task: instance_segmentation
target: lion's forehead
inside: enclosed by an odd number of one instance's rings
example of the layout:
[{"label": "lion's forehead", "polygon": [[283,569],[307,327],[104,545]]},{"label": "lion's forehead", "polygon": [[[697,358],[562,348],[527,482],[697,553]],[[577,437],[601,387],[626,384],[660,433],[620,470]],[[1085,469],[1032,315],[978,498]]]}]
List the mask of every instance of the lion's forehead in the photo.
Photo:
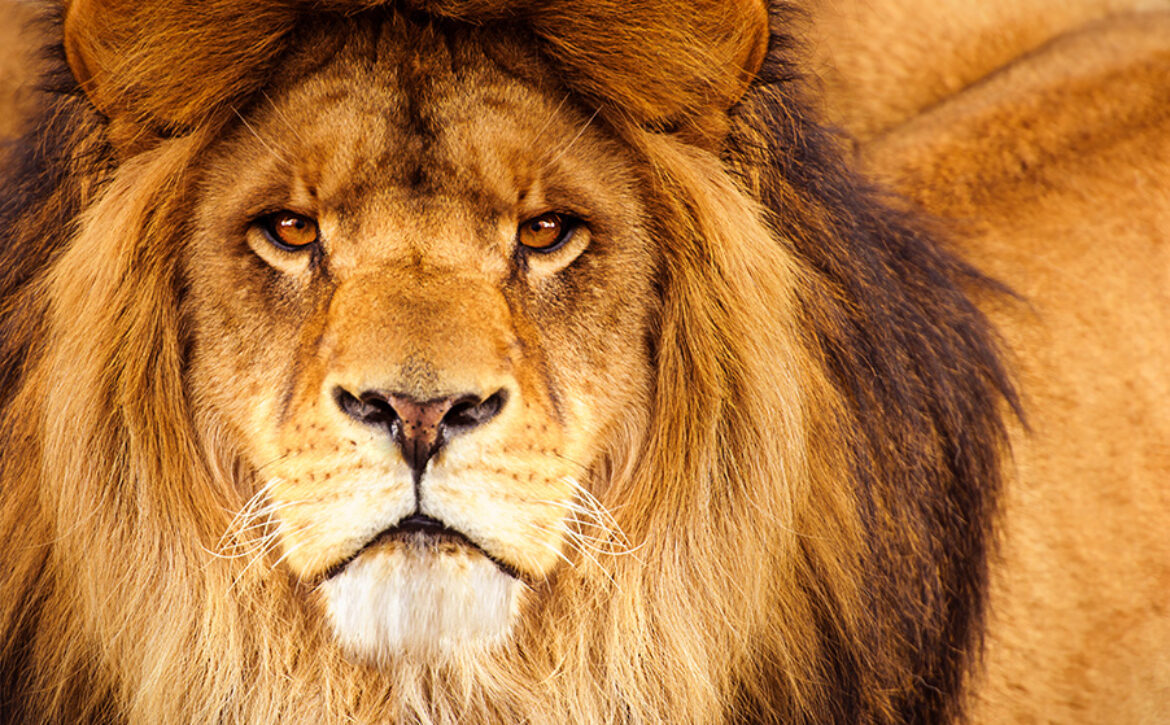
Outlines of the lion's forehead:
[{"label": "lion's forehead", "polygon": [[255,135],[266,140],[268,176],[281,174],[309,188],[319,201],[345,212],[350,222],[362,218],[357,212],[371,207],[387,217],[415,216],[412,225],[439,223],[452,216],[489,225],[536,186],[555,187],[598,205],[611,196],[613,188],[629,188],[630,179],[613,157],[617,155],[589,114],[566,98],[499,69],[477,46],[474,36],[465,39],[469,48],[460,59],[436,58],[436,46],[414,47],[407,39],[390,36],[380,41],[392,47],[373,48],[366,42],[351,41],[326,67],[306,77],[289,78],[269,91],[254,123],[244,123],[237,133],[238,146],[255,155]]},{"label": "lion's forehead", "polygon": [[[375,61],[360,44],[335,58],[326,68],[305,78],[289,79],[271,89],[252,117],[240,121],[233,137],[212,160],[206,187],[224,189],[225,206],[238,206],[248,199],[279,200],[293,208],[315,209],[336,240],[360,241],[361,251],[396,255],[411,251],[440,256],[426,261],[453,268],[495,260],[501,263],[485,270],[494,277],[503,273],[518,214],[569,207],[599,226],[628,226],[641,215],[636,197],[637,173],[627,153],[590,114],[565,98],[505,73],[482,57],[476,71],[421,80],[403,78],[402,68],[417,64],[408,56],[382,52]],[[352,245],[331,250],[334,270],[371,263],[369,258],[347,259]],[[237,217],[254,211],[240,208]]]}]

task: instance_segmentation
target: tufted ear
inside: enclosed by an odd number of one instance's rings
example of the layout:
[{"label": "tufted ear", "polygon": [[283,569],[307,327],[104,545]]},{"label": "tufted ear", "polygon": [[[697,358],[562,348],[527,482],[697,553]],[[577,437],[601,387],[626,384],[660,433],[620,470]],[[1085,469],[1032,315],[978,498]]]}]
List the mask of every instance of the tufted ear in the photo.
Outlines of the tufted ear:
[{"label": "tufted ear", "polygon": [[176,2],[168,0],[67,0],[64,24],[64,45],[68,64],[83,91],[97,109],[109,118],[115,143],[179,133],[194,126],[264,81],[263,71],[272,60],[297,17],[291,3],[243,2],[236,0],[201,0],[197,2]]},{"label": "tufted ear", "polygon": [[696,131],[701,135],[718,134],[727,110],[743,95],[764,61],[770,36],[767,0],[688,0],[660,2],[629,2],[625,0],[568,1],[549,4],[534,13],[533,24],[538,35],[545,39],[570,83],[606,104],[612,104],[645,126]]}]

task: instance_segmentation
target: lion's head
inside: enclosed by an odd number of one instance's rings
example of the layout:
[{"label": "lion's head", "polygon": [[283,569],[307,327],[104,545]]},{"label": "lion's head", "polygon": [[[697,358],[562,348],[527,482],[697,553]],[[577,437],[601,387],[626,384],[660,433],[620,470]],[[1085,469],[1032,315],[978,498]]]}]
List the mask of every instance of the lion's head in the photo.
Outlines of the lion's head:
[{"label": "lion's head", "polygon": [[58,100],[40,132],[49,161],[31,158],[8,205],[10,266],[4,285],[4,488],[0,536],[33,542],[2,581],[31,605],[0,610],[6,707],[18,716],[162,720],[383,719],[542,721],[874,720],[951,712],[979,619],[985,529],[995,482],[999,395],[1006,390],[984,323],[957,285],[975,278],[846,175],[802,103],[779,40],[766,64],[767,14],[760,3],[329,3],[139,3],[75,0],[64,15],[66,57],[83,94]]},{"label": "lion's head", "polygon": [[651,399],[650,332],[656,259],[634,156],[539,73],[514,37],[495,42],[455,29],[450,44],[418,42],[439,35],[427,22],[393,15],[375,22],[365,18],[305,34],[295,55],[318,58],[320,46],[341,39],[321,67],[274,81],[254,113],[201,159],[183,272],[191,324],[190,386],[193,409],[204,430],[224,430],[260,487],[231,534],[233,547],[251,548],[249,528],[271,520],[273,547],[298,579],[317,588],[331,627],[344,648],[362,657],[388,661],[411,649],[460,651],[505,638],[537,583],[547,580],[574,542],[590,551],[576,520],[606,533],[603,508],[591,507],[595,473],[645,428]]}]

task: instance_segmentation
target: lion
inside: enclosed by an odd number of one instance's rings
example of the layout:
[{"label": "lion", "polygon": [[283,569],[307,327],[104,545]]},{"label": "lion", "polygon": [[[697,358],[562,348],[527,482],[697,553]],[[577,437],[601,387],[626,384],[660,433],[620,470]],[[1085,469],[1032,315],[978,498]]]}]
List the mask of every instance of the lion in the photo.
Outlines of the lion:
[{"label": "lion", "polygon": [[[1154,480],[1165,471],[1170,338],[1160,319],[1168,268],[1154,235],[1170,204],[1134,181],[1168,169],[1165,101],[1149,91],[1169,62],[1156,15],[1103,31],[1129,52],[1096,53],[1092,33],[853,149],[830,129],[803,49],[798,8],[755,0],[394,0],[69,1],[47,31],[60,45],[41,73],[53,88],[7,162],[0,272],[0,592],[0,720],[8,722],[946,722],[1055,716],[1068,722],[1165,715],[1167,619],[1157,588],[1170,571],[1158,525],[1170,511]],[[1097,268],[1105,258],[1127,267],[1094,278],[1098,299],[1062,275]],[[1087,69],[1108,58],[1109,79],[1053,71],[1069,53]],[[1101,191],[1108,213],[1084,203],[1084,189]],[[1074,639],[1104,622],[1098,643]]]}]

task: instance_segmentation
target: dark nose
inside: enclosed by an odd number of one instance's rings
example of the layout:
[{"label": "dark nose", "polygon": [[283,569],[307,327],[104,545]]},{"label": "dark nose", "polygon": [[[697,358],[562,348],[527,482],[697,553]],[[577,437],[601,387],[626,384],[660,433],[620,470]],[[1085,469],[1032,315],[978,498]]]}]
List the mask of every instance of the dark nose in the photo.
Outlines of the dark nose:
[{"label": "dark nose", "polygon": [[406,462],[417,477],[421,476],[429,460],[452,438],[486,423],[497,415],[507,401],[507,393],[502,389],[485,398],[472,394],[442,397],[421,401],[407,394],[373,390],[355,395],[339,387],[335,391],[335,399],[341,410],[354,419],[373,426],[386,428],[399,447]]}]

